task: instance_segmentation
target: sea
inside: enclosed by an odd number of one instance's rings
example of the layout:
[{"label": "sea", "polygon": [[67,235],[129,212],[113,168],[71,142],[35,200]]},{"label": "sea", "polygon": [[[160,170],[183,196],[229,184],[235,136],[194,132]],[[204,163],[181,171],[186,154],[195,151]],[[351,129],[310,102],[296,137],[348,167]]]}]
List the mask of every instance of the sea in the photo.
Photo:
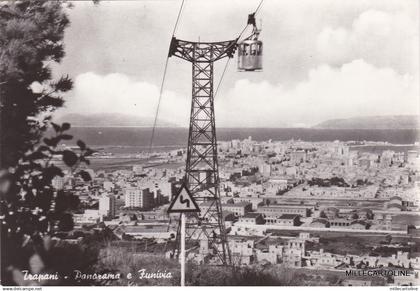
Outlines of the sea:
[{"label": "sea", "polygon": [[[419,130],[411,129],[323,129],[301,128],[218,128],[216,133],[218,141],[229,141],[235,139],[243,140],[249,137],[256,141],[276,141],[299,140],[311,142],[332,141],[338,140],[347,142],[354,141],[363,141],[386,142],[393,145],[386,145],[374,146],[373,150],[377,150],[381,151],[387,149],[391,146],[398,146],[402,152],[414,148],[419,148],[413,144],[420,140],[420,134]],[[109,149],[114,153],[121,153],[140,152],[148,150],[151,141],[152,131],[152,127],[74,127],[69,131],[74,137],[74,142],[79,139],[82,140],[91,147]],[[174,127],[175,128],[159,127],[155,129],[153,141],[153,150],[165,150],[177,148],[182,148],[187,145],[188,133],[188,128]]]}]

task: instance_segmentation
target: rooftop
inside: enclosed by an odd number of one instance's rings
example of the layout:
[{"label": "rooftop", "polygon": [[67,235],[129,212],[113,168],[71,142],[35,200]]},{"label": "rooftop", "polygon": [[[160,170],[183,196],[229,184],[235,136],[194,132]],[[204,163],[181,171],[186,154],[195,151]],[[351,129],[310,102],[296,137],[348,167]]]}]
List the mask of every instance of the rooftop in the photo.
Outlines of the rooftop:
[{"label": "rooftop", "polygon": [[312,223],[318,223],[316,222],[324,224],[328,224],[330,222],[326,219],[322,218],[316,218],[314,219],[313,219]]},{"label": "rooftop", "polygon": [[[227,207],[244,207],[248,205],[252,205],[252,203],[244,201],[243,202],[233,203],[224,203],[220,206],[222,206],[222,208]],[[202,206],[211,206],[214,202],[214,206],[215,206],[215,202],[214,200],[212,201],[206,201],[198,205],[201,207]]]},{"label": "rooftop", "polygon": [[304,205],[299,205],[275,204],[272,204],[268,205],[258,206],[258,208],[267,209],[271,209],[279,208],[277,209],[284,208],[290,208],[297,209],[295,208],[303,209],[310,208],[310,206]]},{"label": "rooftop", "polygon": [[401,197],[397,196],[394,196],[389,199],[390,200],[398,200],[402,201],[403,199]]},{"label": "rooftop", "polygon": [[280,216],[279,219],[295,219],[295,218],[300,216],[293,214],[284,214]]},{"label": "rooftop", "polygon": [[234,203],[230,203],[222,204],[222,207],[227,206],[235,207],[236,206],[240,207],[244,207],[252,204],[250,202],[242,201],[240,202]]},{"label": "rooftop", "polygon": [[391,203],[387,205],[387,207],[388,209],[394,207],[401,209],[402,209],[402,206],[399,204],[395,203]]},{"label": "rooftop", "polygon": [[248,213],[244,215],[243,218],[257,218],[258,216],[262,216],[261,215],[260,213]]}]

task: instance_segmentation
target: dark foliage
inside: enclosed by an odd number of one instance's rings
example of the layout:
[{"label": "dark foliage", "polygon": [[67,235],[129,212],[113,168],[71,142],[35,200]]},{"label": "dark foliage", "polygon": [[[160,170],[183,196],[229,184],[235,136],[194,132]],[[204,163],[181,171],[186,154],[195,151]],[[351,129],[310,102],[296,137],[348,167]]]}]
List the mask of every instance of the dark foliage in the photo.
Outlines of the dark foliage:
[{"label": "dark foliage", "polygon": [[323,187],[329,187],[333,186],[342,187],[349,187],[349,183],[348,185],[343,178],[335,177],[333,177],[328,179],[316,178],[312,178],[309,182],[308,180],[308,185],[313,186],[315,185]]},{"label": "dark foliage", "polygon": [[187,274],[187,281],[188,285],[199,286],[280,286],[293,285],[293,282],[284,274],[278,274],[268,269],[252,267],[219,267],[206,265],[194,266],[189,264]]},{"label": "dark foliage", "polygon": [[66,139],[65,129],[70,129],[69,125],[60,125],[51,123],[56,132],[54,136],[44,139],[42,143],[23,155],[16,166],[10,171],[3,170],[0,182],[1,199],[0,203],[1,211],[2,259],[2,276],[4,284],[12,284],[18,280],[17,270],[33,270],[30,260],[34,256],[39,256],[39,260],[44,267],[39,270],[44,271],[48,268],[49,256],[44,255],[51,250],[45,246],[45,239],[59,231],[70,231],[73,227],[73,221],[71,211],[76,209],[79,203],[78,197],[63,190],[56,190],[52,185],[52,180],[56,177],[63,177],[64,173],[61,168],[57,167],[54,163],[59,156],[61,158],[75,177],[80,176],[87,181],[91,178],[84,170],[78,170],[79,165],[87,161],[86,157],[92,154],[92,150],[85,146],[79,149],[78,153],[62,150],[57,146],[61,141]]},{"label": "dark foliage", "polygon": [[[64,50],[62,41],[65,28],[69,25],[69,21],[63,10],[62,1],[25,1],[5,1],[0,4],[0,123],[1,134],[0,153],[0,167],[6,168],[15,165],[22,155],[37,143],[40,137],[47,127],[49,121],[48,114],[63,105],[62,93],[72,89],[72,80],[66,75],[55,81],[51,81],[52,73],[48,64],[52,62],[60,62],[64,55]],[[41,118],[41,114],[48,116]]]},{"label": "dark foliage", "polygon": [[[0,209],[1,243],[1,271],[2,285],[26,285],[34,282],[23,281],[23,269],[33,274],[63,272],[75,264],[81,264],[96,254],[77,246],[57,245],[52,238],[57,232],[68,231],[73,228],[72,212],[78,205],[79,199],[71,193],[53,188],[52,182],[55,177],[64,177],[63,170],[57,166],[57,160],[64,162],[72,176],[88,181],[90,177],[87,172],[79,169],[80,164],[89,164],[87,157],[94,152],[81,141],[77,142],[79,149],[75,152],[60,147],[61,142],[74,138],[66,132],[70,129],[70,124],[64,123],[60,125],[51,122],[51,113],[63,105],[63,93],[72,89],[72,81],[67,75],[53,81],[49,63],[60,62],[64,55],[63,38],[65,29],[70,23],[64,11],[65,1],[22,0],[0,2]],[[54,130],[54,135],[42,138],[50,127]],[[65,282],[55,282],[55,284],[65,284]],[[41,285],[49,283],[40,281]]]}]

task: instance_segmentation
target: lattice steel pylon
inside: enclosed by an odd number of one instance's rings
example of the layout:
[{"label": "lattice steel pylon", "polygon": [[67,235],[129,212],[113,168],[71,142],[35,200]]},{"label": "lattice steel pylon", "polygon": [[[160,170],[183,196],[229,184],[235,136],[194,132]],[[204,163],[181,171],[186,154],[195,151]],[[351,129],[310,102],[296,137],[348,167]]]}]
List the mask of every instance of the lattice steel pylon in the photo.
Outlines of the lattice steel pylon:
[{"label": "lattice steel pylon", "polygon": [[[208,240],[208,247],[223,265],[229,265],[231,261],[230,254],[224,222],[220,198],[220,184],[218,166],[216,130],[215,124],[213,78],[213,66],[214,62],[226,57],[233,58],[237,43],[237,39],[223,42],[193,42],[180,40],[173,37],[170,46],[169,57],[175,56],[192,63],[192,96],[187,153],[185,180],[186,185],[201,208],[201,212],[197,214],[191,214],[187,215],[186,232],[186,241],[193,241]],[[179,249],[179,240],[175,247]]]}]

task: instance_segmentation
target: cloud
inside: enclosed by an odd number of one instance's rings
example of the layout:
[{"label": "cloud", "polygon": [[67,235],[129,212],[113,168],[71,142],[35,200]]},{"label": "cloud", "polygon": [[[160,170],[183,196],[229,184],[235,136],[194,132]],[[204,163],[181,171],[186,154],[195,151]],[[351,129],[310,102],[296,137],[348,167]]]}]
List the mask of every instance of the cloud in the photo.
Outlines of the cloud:
[{"label": "cloud", "polygon": [[393,13],[370,9],[364,12],[354,19],[350,28],[340,27],[326,27],[318,34],[316,48],[322,62],[334,65],[340,65],[356,59],[362,59],[367,60],[372,64],[379,67],[390,67],[394,68],[400,72],[409,72],[413,73],[418,71],[418,54],[419,46],[418,25],[418,20],[408,17],[406,13],[399,12]]},{"label": "cloud", "polygon": [[243,126],[250,127],[267,126],[271,127],[313,125],[328,119],[360,116],[379,115],[419,114],[419,94],[418,77],[407,74],[402,75],[389,68],[378,68],[361,60],[355,60],[338,68],[327,65],[322,65],[309,71],[307,80],[301,82],[292,88],[287,89],[281,84],[272,84],[266,81],[258,82],[252,82],[246,79],[238,80],[232,89],[224,96],[219,96],[216,101],[218,122],[221,126]]},{"label": "cloud", "polygon": [[[401,74],[390,68],[378,68],[362,60],[355,60],[338,67],[321,65],[309,71],[307,78],[291,88],[278,84],[273,84],[267,81],[253,82],[247,79],[237,80],[225,94],[218,95],[215,101],[217,122],[217,126],[230,127],[279,127],[310,126],[328,119],[353,117],[357,116],[419,114],[419,94],[418,75]],[[90,72],[79,75],[75,80],[74,96],[66,102],[65,112],[92,113],[123,113],[146,117],[154,117],[159,93],[159,87],[147,82],[137,81],[123,74],[111,74],[103,76]],[[171,91],[164,91],[159,114],[159,120],[163,120],[187,127],[190,111],[190,98]]]},{"label": "cloud", "polygon": [[[65,108],[61,113],[82,113],[86,114],[93,113],[122,113],[135,115],[143,117],[154,117],[158,101],[159,91],[158,86],[147,82],[137,81],[124,74],[115,73],[102,76],[92,72],[88,72],[78,75],[75,80],[73,96],[66,99]],[[159,119],[171,122],[180,125],[188,124],[189,102],[185,98],[178,95],[174,92],[170,91],[164,91],[161,104],[159,111]]]}]

